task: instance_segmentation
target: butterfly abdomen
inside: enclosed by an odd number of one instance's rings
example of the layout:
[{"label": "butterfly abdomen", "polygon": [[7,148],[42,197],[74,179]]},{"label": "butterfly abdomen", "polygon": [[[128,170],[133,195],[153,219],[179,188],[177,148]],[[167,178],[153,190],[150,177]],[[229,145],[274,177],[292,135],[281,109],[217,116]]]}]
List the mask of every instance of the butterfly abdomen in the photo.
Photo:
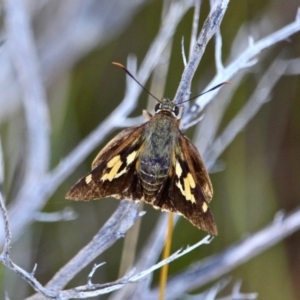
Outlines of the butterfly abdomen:
[{"label": "butterfly abdomen", "polygon": [[[168,176],[169,174],[172,163],[172,152],[175,138],[172,133],[174,132],[173,127],[178,126],[174,118],[169,118],[168,116],[159,114],[154,117],[151,120],[145,134],[146,138],[144,144],[144,149],[140,155],[139,172],[144,193],[144,200],[151,203],[155,200],[157,193]],[[156,122],[152,122],[154,118]]]},{"label": "butterfly abdomen", "polygon": [[160,188],[166,177],[168,174],[169,168],[170,167],[165,164],[167,162],[163,159],[158,159],[157,161],[149,160],[141,160],[140,164],[140,168],[139,172],[140,172],[141,183],[144,191],[145,196],[144,194],[145,201],[150,202],[154,200],[155,196]]}]

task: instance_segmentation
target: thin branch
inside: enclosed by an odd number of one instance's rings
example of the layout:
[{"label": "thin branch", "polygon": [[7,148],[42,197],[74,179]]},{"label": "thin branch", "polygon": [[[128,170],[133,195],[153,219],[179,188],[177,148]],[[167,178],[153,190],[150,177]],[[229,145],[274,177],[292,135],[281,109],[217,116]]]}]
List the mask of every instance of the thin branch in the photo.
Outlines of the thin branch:
[{"label": "thin branch", "polygon": [[49,213],[40,212],[36,213],[34,217],[35,220],[41,222],[51,222],[68,221],[76,219],[78,217],[78,213],[71,207],[65,207],[63,210],[55,212],[47,212]]},{"label": "thin branch", "polygon": [[[141,217],[143,213],[139,213],[137,205],[132,201],[122,201],[117,209],[111,217],[93,238],[91,242],[88,244],[62,268],[58,271],[50,281],[45,286],[46,290],[55,291],[57,296],[60,290],[77,274],[86,266],[90,263],[99,255],[108,248],[118,239],[123,237],[128,229]],[[39,294],[36,294],[26,299],[35,300],[42,300],[46,299]]]},{"label": "thin branch", "polygon": [[135,275],[131,274],[126,276],[122,279],[112,283],[103,285],[97,284],[90,286],[88,285],[77,287],[74,289],[66,290],[59,293],[59,299],[82,298],[88,297],[95,296],[108,293],[121,288],[128,283],[132,283],[140,281],[143,278],[147,276],[155,270],[159,269],[161,267],[166,264],[168,264],[198,247],[205,244],[209,244],[212,239],[210,236],[207,236],[203,239],[197,243],[192,246],[188,247],[184,250],[181,249],[172,254],[171,256],[166,259],[159,262],[148,269],[141,272]]},{"label": "thin branch", "polygon": [[37,291],[50,298],[54,298],[53,297],[54,294],[50,291],[48,291],[35,279],[33,274],[29,273],[13,263],[10,257],[11,243],[11,234],[8,215],[4,202],[4,199],[2,191],[0,191],[0,208],[4,222],[5,237],[5,241],[3,251],[0,256],[0,260],[2,263],[4,265],[13,271],[22,278],[28,283]]},{"label": "thin branch", "polygon": [[224,72],[224,68],[222,60],[222,38],[220,28],[218,28],[217,32],[216,30],[215,41],[215,61],[217,72],[217,74],[220,73],[222,74]]},{"label": "thin branch", "polygon": [[188,295],[185,296],[185,300],[214,300],[216,299],[218,294],[228,285],[231,280],[231,278],[230,277],[227,277],[223,278],[213,285],[207,290],[203,292],[198,294]]},{"label": "thin branch", "polygon": [[[156,223],[155,227],[143,248],[140,256],[135,264],[135,269],[138,271],[144,270],[155,264],[155,263],[160,255],[164,244],[165,236],[165,229],[167,226],[167,222],[168,214],[163,212],[159,219]],[[151,274],[146,278],[140,282],[138,286],[132,285],[128,285],[123,288],[109,297],[110,300],[114,300],[130,298],[134,298],[139,299],[149,288],[152,278]],[[151,251],[148,250],[151,249]]]},{"label": "thin branch", "polygon": [[92,286],[93,285],[92,280],[92,278],[97,269],[106,264],[105,262],[98,264],[94,264],[92,271],[89,274],[87,280],[87,284],[88,286]]},{"label": "thin branch", "polygon": [[1,136],[0,139],[0,193],[3,193],[3,189],[4,177],[4,167],[5,169],[3,155],[2,143]]},{"label": "thin branch", "polygon": [[188,65],[187,64],[187,62],[185,50],[184,45],[185,47],[184,42],[184,37],[182,37],[181,44],[181,51],[183,63],[184,66]]},{"label": "thin branch", "polygon": [[[202,0],[195,0],[194,6],[194,10],[192,27],[190,43],[189,53],[189,57],[191,57],[193,49],[194,49],[194,45],[196,42],[197,38],[198,30],[200,15],[200,10],[202,2]],[[186,62],[185,65],[186,67]]]},{"label": "thin branch", "polygon": [[[101,264],[94,266],[89,276],[87,285],[81,286],[75,287],[77,288],[62,291],[58,291],[55,293],[53,298],[62,300],[74,298],[85,298],[109,293],[115,290],[117,290],[130,283],[139,282],[139,281],[164,265],[169,263],[192,251],[193,250],[202,245],[211,243],[212,238],[209,236],[207,236],[197,243],[192,246],[188,247],[184,250],[181,249],[172,254],[171,256],[164,260],[163,260],[149,268],[135,275],[134,272],[130,272],[122,278],[116,281],[108,283],[102,284],[91,284],[91,278],[96,270]],[[30,298],[31,300],[36,299],[41,299],[40,296],[36,296],[40,298],[32,297]],[[49,291],[49,287],[48,288],[45,292]],[[50,291],[53,293],[52,288]],[[45,290],[43,287],[43,291]]]},{"label": "thin branch", "polygon": [[[27,130],[27,140],[26,167],[23,185],[17,196],[23,204],[18,207],[16,216],[13,215],[13,211],[9,211],[12,225],[11,228],[14,233],[14,224],[24,219],[32,221],[34,203],[32,197],[26,197],[30,191],[36,189],[41,179],[47,170],[49,157],[49,123],[48,108],[39,70],[38,60],[31,29],[30,29],[28,17],[26,13],[23,0],[5,0],[5,22],[7,34],[7,40],[10,52],[17,71],[22,90]],[[1,243],[3,243],[4,236],[4,232],[1,230]],[[22,224],[18,229],[24,230]],[[26,213],[29,208],[30,213]]]},{"label": "thin branch", "polygon": [[[206,88],[206,90],[216,85],[221,82],[230,80],[237,72],[245,68],[254,63],[253,59],[263,50],[281,41],[286,39],[290,36],[300,31],[300,19],[299,17],[300,13],[298,11],[295,21],[284,27],[265,37],[254,43],[244,51],[233,61],[226,67],[224,69],[222,73],[218,73],[209,84]],[[211,91],[213,92],[204,95],[197,100],[194,108],[193,106],[190,108],[191,112],[186,112],[182,121],[182,128],[186,129],[190,127],[188,122],[192,121],[190,117],[196,115],[194,110],[198,110],[200,112],[209,104],[219,91]]]},{"label": "thin branch", "polygon": [[300,73],[300,58],[294,58],[296,59],[282,60],[287,63],[287,65],[285,75],[299,75]]},{"label": "thin branch", "polygon": [[216,2],[215,7],[213,7],[210,14],[207,18],[204,24],[200,34],[195,45],[191,56],[188,63],[185,68],[178,88],[176,94],[174,98],[175,103],[183,102],[185,100],[186,94],[189,90],[194,74],[198,67],[200,61],[207,45],[209,41],[219,27],[224,15],[226,11],[229,0],[220,0]]},{"label": "thin branch", "polygon": [[47,283],[46,287],[52,290],[59,290],[65,286],[72,278],[104,251],[110,247],[116,240],[123,237],[127,231],[144,213],[138,211],[138,205],[132,201],[122,201],[117,209],[106,223],[93,238],[91,242],[88,244],[72,259]]},{"label": "thin branch", "polygon": [[11,247],[11,233],[9,223],[9,219],[7,211],[5,205],[4,196],[1,188],[0,193],[0,209],[2,213],[4,223],[5,237],[5,241],[3,249],[1,256],[1,261],[8,260],[9,260]]},{"label": "thin branch", "polygon": [[176,259],[177,259],[182,256],[183,256],[188,253],[200,246],[204,244],[210,244],[213,239],[214,238],[208,235],[207,236],[197,243],[192,246],[187,247],[185,250],[180,249],[167,258],[154,265],[148,269],[132,277],[130,281],[134,282],[135,281],[139,280],[146,275],[150,274],[151,273],[155,270],[156,270],[166,264],[168,264]]},{"label": "thin branch", "polygon": [[[222,60],[222,38],[221,34],[220,27],[216,30],[215,37],[215,57],[216,73],[222,73],[224,68]],[[214,0],[210,0],[210,5],[212,8],[214,1]]]},{"label": "thin branch", "polygon": [[[195,287],[199,288],[229,272],[273,246],[295,232],[300,229],[300,207],[298,209],[280,221],[275,221],[265,228],[249,237],[234,245],[219,254],[193,265],[192,267],[170,279],[166,290],[167,299],[176,299],[176,297],[194,289]],[[156,299],[159,291],[156,287],[149,295],[147,299]]]},{"label": "thin branch", "polygon": [[237,135],[249,122],[256,114],[263,104],[267,102],[270,96],[270,94],[278,80],[280,79],[285,72],[288,63],[285,63],[281,60],[276,59],[265,73],[259,82],[257,87],[247,103],[233,119],[221,134],[214,142],[209,156],[207,160],[208,162],[208,168],[212,167],[213,164],[217,159],[233,140]]},{"label": "thin branch", "polygon": [[26,162],[25,185],[29,182],[40,180],[41,175],[44,175],[48,168],[49,152],[49,115],[46,97],[39,68],[39,63],[29,19],[25,9],[25,3],[21,0],[4,0],[5,12],[4,17],[7,35],[7,40],[11,56],[15,65],[19,81],[21,85],[23,105],[25,110],[25,114],[27,126],[27,145]]}]

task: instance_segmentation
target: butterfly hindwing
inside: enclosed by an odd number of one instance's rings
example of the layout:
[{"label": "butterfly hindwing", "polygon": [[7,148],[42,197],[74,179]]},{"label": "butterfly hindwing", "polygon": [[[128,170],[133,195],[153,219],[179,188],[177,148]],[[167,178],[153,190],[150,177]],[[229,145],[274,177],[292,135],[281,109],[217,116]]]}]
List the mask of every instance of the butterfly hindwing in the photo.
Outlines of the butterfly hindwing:
[{"label": "butterfly hindwing", "polygon": [[181,133],[179,135],[179,152],[175,157],[175,163],[174,190],[174,203],[179,212],[197,227],[214,235],[217,235],[217,228],[212,214],[208,205],[212,198],[213,191],[210,179],[200,155],[197,149],[190,140]]},{"label": "butterfly hindwing", "polygon": [[122,131],[110,142],[105,146],[92,163],[92,171],[78,181],[70,190],[66,196],[67,199],[80,200],[87,200],[100,199],[109,196],[113,196],[119,199],[129,198],[137,200],[142,198],[142,193],[141,184],[136,172],[136,168],[139,152],[142,149],[144,124],[143,125],[126,129]]},{"label": "butterfly hindwing", "polygon": [[213,235],[217,235],[217,230],[213,216],[208,206],[213,194],[212,186],[207,172],[205,166],[197,149],[180,131],[178,134],[178,143],[175,148],[175,153],[173,165],[166,180],[158,193],[153,205],[160,209],[180,213],[197,227]]}]

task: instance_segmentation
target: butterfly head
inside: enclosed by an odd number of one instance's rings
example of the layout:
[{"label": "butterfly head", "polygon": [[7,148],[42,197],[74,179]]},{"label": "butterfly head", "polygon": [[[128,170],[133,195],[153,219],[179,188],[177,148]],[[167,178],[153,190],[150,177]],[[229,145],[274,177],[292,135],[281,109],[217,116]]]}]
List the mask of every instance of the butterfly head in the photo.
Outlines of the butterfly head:
[{"label": "butterfly head", "polygon": [[175,104],[172,100],[165,98],[160,102],[155,105],[155,112],[156,114],[160,112],[166,112],[172,115],[177,118],[179,117],[180,111],[180,107]]}]

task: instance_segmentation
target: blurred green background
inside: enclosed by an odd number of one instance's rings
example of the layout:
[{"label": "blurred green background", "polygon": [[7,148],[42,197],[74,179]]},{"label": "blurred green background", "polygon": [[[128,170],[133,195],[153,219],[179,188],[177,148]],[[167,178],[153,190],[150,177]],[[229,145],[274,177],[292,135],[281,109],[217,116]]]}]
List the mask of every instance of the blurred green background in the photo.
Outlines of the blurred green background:
[{"label": "blurred green background", "polygon": [[[211,205],[219,230],[219,236],[209,245],[196,250],[171,264],[169,273],[174,274],[193,262],[219,252],[243,237],[259,230],[272,221],[276,213],[281,210],[288,212],[299,206],[300,192],[299,184],[300,172],[300,76],[283,76],[275,87],[270,99],[231,144],[219,159],[225,166],[224,170],[211,175],[215,193]],[[129,54],[136,55],[140,64],[159,28],[161,19],[162,1],[155,0],[143,3],[132,13],[120,32],[113,32],[108,40],[87,53],[69,72],[59,73],[46,91],[51,111],[52,134],[51,139],[51,166],[53,167],[99,124],[104,120],[123,98],[126,76],[122,71],[110,64],[115,61],[125,64]],[[112,199],[85,203],[64,201],[64,195],[74,182],[90,170],[91,162],[103,145],[99,145],[64,183],[59,188],[46,206],[44,212],[57,211],[71,205],[79,216],[75,221],[52,223],[37,222],[30,226],[13,246],[13,259],[24,268],[31,269],[34,263],[38,263],[37,278],[44,284],[87,243],[110,216],[118,205],[118,200]],[[298,232],[232,272],[233,280],[243,279],[242,292],[258,292],[259,299],[292,300],[300,299],[300,232]],[[299,0],[272,0],[264,1],[254,0],[248,1],[232,0],[221,26],[223,41],[223,58],[225,63],[230,54],[233,40],[242,25],[256,38],[264,36],[294,20]],[[287,40],[272,47],[258,57],[259,61],[244,78],[234,95],[220,128],[220,133],[232,118],[248,100],[264,72],[276,56],[283,52],[286,59],[300,57],[300,35],[296,34]],[[16,111],[12,118],[2,123],[1,128],[6,166],[8,196],[14,194],[11,184],[17,177],[18,153],[10,150],[24,139],[22,111]],[[188,48],[193,13],[191,9],[181,22],[175,35],[165,94],[156,96],[174,97],[183,69],[181,53],[181,40],[184,35]],[[97,264],[106,260],[106,265],[100,268],[93,279],[102,283],[117,280],[123,240],[120,240],[96,260]],[[211,41],[203,58],[193,81],[192,92],[197,95],[215,74],[213,41]],[[175,229],[172,251],[198,241],[206,235],[181,218]],[[4,289],[9,291],[10,299],[22,299],[33,292],[29,286],[6,269]],[[147,213],[142,220],[137,252],[141,249],[160,213],[149,206],[143,206]],[[91,267],[87,268],[70,283],[69,288],[84,283]],[[137,108],[132,116],[138,116],[147,104],[148,95],[142,94]],[[201,21],[205,18],[209,10],[208,1],[204,1],[201,10]],[[251,32],[252,24],[259,25],[260,32]],[[54,11],[52,17],[54,22],[59,11]],[[187,135],[192,138],[193,130],[188,130]],[[107,141],[116,134],[117,130],[105,140]],[[159,273],[157,272],[154,279],[156,285]],[[231,291],[229,286],[224,295]],[[4,268],[0,267],[3,278]],[[103,296],[96,299],[107,299]]]}]

